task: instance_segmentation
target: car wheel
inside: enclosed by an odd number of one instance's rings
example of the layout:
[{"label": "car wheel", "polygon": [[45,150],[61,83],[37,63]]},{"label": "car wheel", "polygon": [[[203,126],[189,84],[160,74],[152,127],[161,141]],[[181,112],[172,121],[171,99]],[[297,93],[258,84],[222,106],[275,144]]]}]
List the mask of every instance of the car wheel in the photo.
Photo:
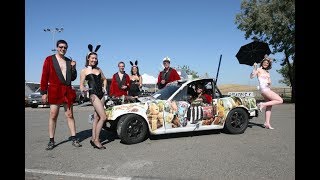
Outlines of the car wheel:
[{"label": "car wheel", "polygon": [[225,122],[224,129],[227,133],[234,134],[240,134],[244,132],[248,126],[249,121],[248,116],[248,115],[244,109],[240,108],[237,108],[230,111]]},{"label": "car wheel", "polygon": [[135,114],[130,114],[120,118],[118,123],[117,126],[117,133],[122,143],[127,144],[135,144],[143,141],[146,139],[148,130],[148,127],[146,122],[142,117]]}]

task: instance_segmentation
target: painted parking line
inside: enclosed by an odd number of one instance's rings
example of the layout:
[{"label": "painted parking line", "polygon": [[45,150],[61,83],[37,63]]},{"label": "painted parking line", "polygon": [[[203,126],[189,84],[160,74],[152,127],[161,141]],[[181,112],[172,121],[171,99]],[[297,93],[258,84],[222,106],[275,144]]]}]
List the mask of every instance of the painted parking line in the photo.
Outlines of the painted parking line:
[{"label": "painted parking line", "polygon": [[66,176],[82,178],[100,179],[113,180],[132,180],[132,178],[130,177],[123,177],[107,176],[95,174],[88,174],[78,173],[70,172],[52,171],[48,170],[32,169],[25,169],[25,172],[32,173],[44,174],[49,175]]}]

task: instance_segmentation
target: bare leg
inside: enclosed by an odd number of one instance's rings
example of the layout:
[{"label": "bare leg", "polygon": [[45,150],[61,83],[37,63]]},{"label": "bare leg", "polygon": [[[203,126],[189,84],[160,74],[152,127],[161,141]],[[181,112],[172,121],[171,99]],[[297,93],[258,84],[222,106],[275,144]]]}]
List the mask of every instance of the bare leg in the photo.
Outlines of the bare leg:
[{"label": "bare leg", "polygon": [[73,105],[71,105],[69,109],[67,106],[67,104],[64,104],[65,115],[67,119],[68,126],[71,134],[71,136],[75,136],[76,134],[75,120],[73,114]]},{"label": "bare leg", "polygon": [[106,119],[106,116],[104,108],[104,99],[103,97],[101,101],[96,95],[91,95],[90,98],[91,98],[91,102],[95,110],[97,117],[97,121],[98,121],[95,126],[95,129],[93,126],[93,130],[94,128],[95,130],[95,134],[91,136],[94,136],[94,138],[93,140],[95,145],[99,147],[99,148],[102,147],[101,143],[99,138],[102,127]]},{"label": "bare leg", "polygon": [[91,140],[94,141],[96,137],[95,135],[96,133],[96,127],[99,120],[99,118],[95,110],[94,115],[94,119],[92,125],[92,136]]},{"label": "bare leg", "polygon": [[272,106],[266,106],[265,117],[265,121],[264,126],[268,129],[273,129],[275,128],[271,127],[270,123],[271,117],[271,112]]},{"label": "bare leg", "polygon": [[273,126],[272,128],[270,123],[271,117],[271,110],[273,105],[283,104],[283,99],[277,94],[271,90],[268,90],[264,92],[263,91],[262,96],[265,98],[266,102],[262,103],[260,103],[260,107],[262,108],[266,107],[265,116],[265,121],[264,126],[269,129],[274,129]]},{"label": "bare leg", "polygon": [[48,128],[49,132],[49,138],[54,138],[55,134],[56,126],[57,119],[59,114],[59,108],[60,106],[55,104],[51,104],[50,107],[49,124]]},{"label": "bare leg", "polygon": [[268,102],[260,103],[260,105],[261,109],[262,109],[267,106],[271,106],[281,104],[283,103],[283,99],[277,94],[271,90],[267,90],[263,92],[262,91],[262,95],[265,99],[269,99],[269,101]]}]

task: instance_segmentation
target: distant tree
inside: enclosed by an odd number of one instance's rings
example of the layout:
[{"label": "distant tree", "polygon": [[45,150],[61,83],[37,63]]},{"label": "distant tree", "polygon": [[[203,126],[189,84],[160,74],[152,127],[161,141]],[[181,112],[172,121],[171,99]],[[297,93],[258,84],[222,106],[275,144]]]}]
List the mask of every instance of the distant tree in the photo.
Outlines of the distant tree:
[{"label": "distant tree", "polygon": [[207,72],[202,76],[205,78],[209,78],[210,77],[208,73]]},{"label": "distant tree", "polygon": [[189,66],[185,65],[181,66],[178,65],[178,67],[177,65],[178,69],[181,69],[185,71],[188,75],[192,75],[192,78],[199,78],[198,72],[196,72],[190,69]]},{"label": "distant tree", "polygon": [[282,71],[287,73],[286,76],[289,81],[292,88],[292,96],[291,101],[295,103],[295,67],[295,0],[242,0],[241,5],[241,12],[236,15],[235,24],[238,24],[238,29],[245,31],[245,38],[247,39],[252,36],[257,38],[262,41],[267,42],[272,46],[273,52],[271,53],[283,53],[284,57],[282,61],[281,66],[287,66],[287,71]]},{"label": "distant tree", "polygon": [[[284,85],[291,86],[290,80],[288,76],[288,67],[289,66],[285,65],[280,68],[282,69],[276,70],[276,71],[282,75],[284,79],[280,80],[279,79],[279,83],[286,84]],[[295,72],[294,70],[293,72]]]}]

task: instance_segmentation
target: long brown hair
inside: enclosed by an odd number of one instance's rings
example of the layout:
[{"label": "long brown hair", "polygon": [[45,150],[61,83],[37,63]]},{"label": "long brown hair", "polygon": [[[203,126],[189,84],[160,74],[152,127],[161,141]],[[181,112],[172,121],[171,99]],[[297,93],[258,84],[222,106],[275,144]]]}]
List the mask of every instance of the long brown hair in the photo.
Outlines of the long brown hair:
[{"label": "long brown hair", "polygon": [[[260,67],[261,67],[266,70],[268,70],[272,68],[272,59],[269,57],[267,56],[269,55],[265,55],[264,58],[260,63]],[[268,61],[269,63],[268,67],[265,68],[262,66],[264,61]]]}]

